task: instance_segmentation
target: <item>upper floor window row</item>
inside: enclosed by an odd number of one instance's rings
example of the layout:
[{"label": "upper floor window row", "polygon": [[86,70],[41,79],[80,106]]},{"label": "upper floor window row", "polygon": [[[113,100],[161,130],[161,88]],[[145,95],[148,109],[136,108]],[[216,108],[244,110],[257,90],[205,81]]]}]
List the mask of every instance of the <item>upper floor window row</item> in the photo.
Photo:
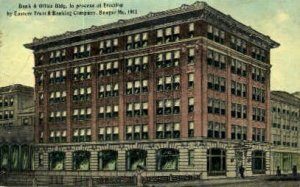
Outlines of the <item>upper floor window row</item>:
[{"label": "upper floor window row", "polygon": [[219,43],[224,44],[225,36],[225,32],[222,30],[218,28],[211,25],[208,25],[207,30],[207,35],[208,39],[212,40]]},{"label": "upper floor window row", "polygon": [[265,83],[265,71],[259,68],[253,67],[252,68],[252,80],[253,80],[257,81],[261,83]]},{"label": "upper floor window row", "polygon": [[157,44],[167,43],[172,42],[178,41],[180,38],[180,28],[177,24],[177,26],[170,27],[162,29],[158,29],[157,32]]},{"label": "upper floor window row", "polygon": [[76,46],[74,47],[73,56],[74,59],[89,57],[91,54],[91,44],[82,44],[84,45]]},{"label": "upper floor window row", "polygon": [[125,69],[127,73],[138,72],[142,71],[147,69],[148,65],[148,56],[142,56],[138,57],[130,58],[126,59],[126,65]]},{"label": "upper floor window row", "polygon": [[118,39],[116,38],[114,39],[110,39],[103,41],[100,42],[99,47],[99,54],[106,54],[114,52],[116,52],[118,45]]},{"label": "upper floor window row", "polygon": [[127,36],[127,43],[126,47],[127,51],[129,49],[134,49],[138,48],[145,47],[148,45],[148,33],[144,32],[145,33],[140,33],[132,35]]},{"label": "upper floor window row", "polygon": [[73,70],[74,75],[74,79],[75,81],[79,80],[83,80],[90,79],[91,77],[91,66],[82,66],[80,67],[75,67]]},{"label": "upper floor window row", "polygon": [[8,98],[10,97],[4,97],[4,99],[0,98],[0,107],[3,107],[1,106],[6,107],[13,106],[14,102],[14,98],[12,97]]},{"label": "upper floor window row", "polygon": [[217,91],[221,92],[225,92],[226,86],[225,87],[226,83],[226,79],[223,77],[219,77],[215,75],[211,74],[208,74],[208,89],[216,90]]},{"label": "upper floor window row", "polygon": [[207,61],[208,65],[213,66],[220,69],[225,69],[226,67],[226,57],[225,55],[212,50],[208,49],[207,56]]},{"label": "upper floor window row", "polygon": [[235,59],[231,59],[231,73],[246,77],[247,75],[247,67],[246,63],[240,61]]},{"label": "upper floor window row", "polygon": [[100,77],[104,76],[108,76],[113,75],[118,73],[119,69],[119,65],[118,61],[113,61],[115,62],[103,62],[99,64],[99,70],[98,74]]},{"label": "upper floor window row", "polygon": [[176,51],[171,51],[163,53],[159,53],[157,56],[157,59],[156,64],[157,68],[161,68],[170,67],[178,66],[179,65],[180,55],[180,51],[178,50]]},{"label": "upper floor window row", "polygon": [[50,72],[49,81],[50,84],[54,84],[63,83],[66,81],[66,70],[56,70],[58,71],[54,71]]},{"label": "upper floor window row", "polygon": [[246,54],[247,52],[247,50],[246,41],[235,36],[231,36],[231,38],[230,47],[235,50],[241,53]]},{"label": "upper floor window row", "polygon": [[[51,63],[56,63],[61,62],[65,60],[66,53],[66,49],[61,49],[63,50],[58,50],[50,52],[50,58],[49,60],[51,65]],[[43,54],[40,58],[41,62],[42,61],[44,57]]]},{"label": "upper floor window row", "polygon": [[254,46],[252,46],[251,51],[251,57],[260,61],[265,62],[266,62],[266,54],[265,50],[259,48]]},{"label": "upper floor window row", "polygon": [[[54,92],[50,92],[49,104],[50,103],[58,103],[65,102],[66,100],[66,91],[58,91]],[[41,100],[43,99],[43,95],[42,94],[40,98]]]}]

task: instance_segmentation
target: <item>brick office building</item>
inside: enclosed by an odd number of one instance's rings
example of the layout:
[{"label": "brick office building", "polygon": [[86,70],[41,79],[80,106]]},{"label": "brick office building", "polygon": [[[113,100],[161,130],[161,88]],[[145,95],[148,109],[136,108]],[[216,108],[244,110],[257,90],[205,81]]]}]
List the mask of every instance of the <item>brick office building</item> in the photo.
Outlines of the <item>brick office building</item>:
[{"label": "brick office building", "polygon": [[268,109],[270,105],[270,49],[278,47],[278,43],[266,36],[201,2],[197,2],[191,5],[183,5],[178,8],[126,20],[119,20],[114,23],[66,33],[60,35],[35,39],[24,47],[34,50],[35,62],[36,113],[37,117],[35,133],[36,149],[36,170],[58,176],[62,171],[66,175],[76,175],[79,170],[81,175],[103,176],[108,175],[132,175],[138,165],[147,168],[147,175],[166,176],[171,175],[200,175],[204,178],[212,176],[236,176],[237,167],[242,164],[246,167],[246,175],[268,174],[270,153],[269,148],[270,117]]},{"label": "brick office building", "polygon": [[300,169],[300,150],[299,146],[300,140],[300,99],[293,95],[283,91],[271,91],[271,123],[272,121],[271,130],[271,140],[273,144],[272,153],[272,167],[271,169],[273,173],[276,173],[277,165],[281,169],[282,173],[292,173],[292,168],[295,164]]}]

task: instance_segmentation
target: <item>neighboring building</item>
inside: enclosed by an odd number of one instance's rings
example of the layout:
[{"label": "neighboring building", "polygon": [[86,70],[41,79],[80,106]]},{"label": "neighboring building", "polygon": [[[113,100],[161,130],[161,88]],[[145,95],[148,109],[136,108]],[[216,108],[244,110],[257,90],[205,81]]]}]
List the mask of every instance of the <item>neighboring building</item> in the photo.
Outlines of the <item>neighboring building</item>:
[{"label": "neighboring building", "polygon": [[292,94],[295,95],[293,96],[300,98],[300,92],[296,92]]},{"label": "neighboring building", "polygon": [[34,123],[35,119],[34,104],[34,88],[18,84],[17,84],[4,87],[0,87],[0,170],[29,170],[31,167],[31,161],[30,157],[32,149],[30,144],[34,142]]},{"label": "neighboring building", "polygon": [[185,4],[178,8],[126,20],[122,20],[109,24],[39,39],[34,38],[32,43],[24,46],[34,51],[35,61],[34,73],[35,77],[36,113],[38,117],[36,121],[35,136],[36,147],[35,160],[37,170],[50,170],[53,175],[75,175],[85,176],[86,170],[95,177],[121,175],[132,176],[138,165],[147,168],[147,176],[192,175],[199,175],[203,178],[214,176],[222,176],[235,177],[238,166],[242,163],[246,169],[246,175],[269,174],[270,166],[270,116],[269,112],[270,102],[270,49],[278,47],[278,43],[266,36],[201,2],[197,2],[189,6]]},{"label": "neighboring building", "polygon": [[273,163],[272,172],[276,173],[277,166],[281,167],[282,173],[292,173],[292,166],[295,165],[300,169],[300,99],[286,92],[282,91],[271,91],[272,130],[271,131],[272,135],[271,139],[273,143],[272,153]]}]

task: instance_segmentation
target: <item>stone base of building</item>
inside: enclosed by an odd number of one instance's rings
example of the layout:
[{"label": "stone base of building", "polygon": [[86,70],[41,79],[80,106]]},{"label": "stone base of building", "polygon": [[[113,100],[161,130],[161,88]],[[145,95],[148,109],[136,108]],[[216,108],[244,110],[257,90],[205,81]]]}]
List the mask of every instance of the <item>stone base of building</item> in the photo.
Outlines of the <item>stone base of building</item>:
[{"label": "stone base of building", "polygon": [[248,142],[219,140],[197,139],[189,139],[187,140],[157,140],[133,142],[134,141],[122,142],[90,143],[42,144],[37,144],[35,148],[34,161],[35,173],[44,176],[54,176],[53,180],[66,180],[58,177],[71,176],[73,182],[81,179],[85,181],[90,177],[101,180],[110,180],[108,178],[122,177],[121,179],[132,181],[134,176],[141,175],[148,178],[147,180],[188,180],[218,178],[235,177],[239,176],[239,167],[243,164],[245,176],[250,176],[270,174],[270,147],[268,144]]}]

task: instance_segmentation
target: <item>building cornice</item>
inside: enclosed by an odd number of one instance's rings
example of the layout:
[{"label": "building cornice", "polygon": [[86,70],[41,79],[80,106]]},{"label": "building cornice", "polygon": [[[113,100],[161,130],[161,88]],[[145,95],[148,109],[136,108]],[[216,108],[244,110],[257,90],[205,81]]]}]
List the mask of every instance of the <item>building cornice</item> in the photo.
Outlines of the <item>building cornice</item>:
[{"label": "building cornice", "polygon": [[287,92],[281,91],[271,91],[271,100],[277,102],[281,102],[298,107],[300,108],[300,99],[295,96],[294,95]]},{"label": "building cornice", "polygon": [[208,22],[222,27],[222,29],[235,33],[237,35],[242,36],[242,38],[246,38],[257,45],[263,48],[274,48],[279,46],[280,44],[274,41],[269,37],[233,19],[230,15],[226,15],[219,11],[211,7],[204,2],[198,1],[190,5],[184,4],[177,8],[159,12],[155,13],[151,12],[146,15],[138,17],[125,20],[121,19],[116,22],[111,23],[99,26],[93,26],[89,28],[75,31],[72,32],[68,31],[62,34],[48,37],[39,38],[34,38],[32,43],[25,44],[24,46],[30,49],[34,49],[38,46],[44,45],[49,43],[62,41],[77,37],[80,37],[111,30],[114,29],[119,29],[127,26],[131,26],[137,24],[149,21],[153,21],[158,20],[163,18],[179,16],[178,15],[192,12],[196,12],[198,16],[198,19],[203,20]]}]

